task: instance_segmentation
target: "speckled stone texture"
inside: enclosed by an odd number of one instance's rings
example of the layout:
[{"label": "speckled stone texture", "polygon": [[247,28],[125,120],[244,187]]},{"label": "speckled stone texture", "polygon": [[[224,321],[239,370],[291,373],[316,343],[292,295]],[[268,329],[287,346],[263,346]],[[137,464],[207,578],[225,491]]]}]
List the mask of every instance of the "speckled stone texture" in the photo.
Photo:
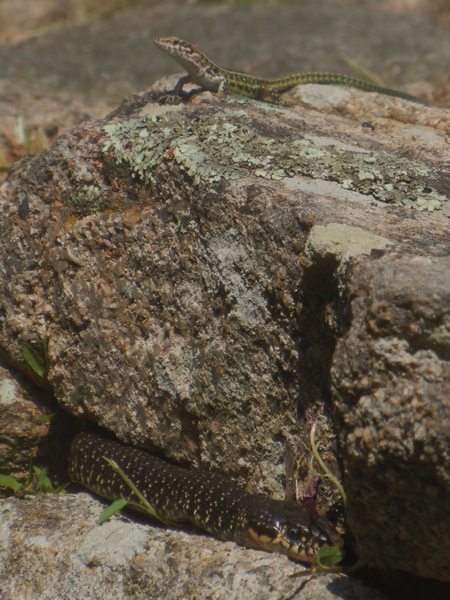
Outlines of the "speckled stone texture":
[{"label": "speckled stone texture", "polygon": [[[50,447],[48,435],[50,426],[47,416],[53,410],[46,401],[46,395],[23,377],[7,368],[0,366],[0,460],[1,472],[22,480],[28,476],[31,459],[47,460],[53,452]],[[0,496],[6,492],[5,488],[0,488]]]},{"label": "speckled stone texture", "polygon": [[385,566],[393,564],[408,572],[413,564],[417,574],[426,576],[432,571],[437,578],[447,580],[450,574],[450,545],[449,528],[450,500],[450,258],[410,257],[391,255],[369,263],[357,264],[347,280],[345,294],[348,313],[348,328],[337,344],[333,362],[333,375],[336,387],[335,402],[342,455],[346,474],[345,484],[349,499],[349,522],[362,550],[374,563]]},{"label": "speckled stone texture", "polygon": [[96,523],[103,506],[85,493],[0,501],[0,571],[2,575],[1,600],[14,600],[25,598],[44,600],[63,598],[67,600],[89,600],[99,598],[115,600],[184,600],[189,597],[198,600],[254,600],[279,598],[309,600],[385,600],[385,596],[369,588],[359,581],[340,575],[294,577],[304,568],[282,556],[241,548],[231,542],[221,542],[209,537],[187,532],[163,529],[117,516],[100,526]]}]

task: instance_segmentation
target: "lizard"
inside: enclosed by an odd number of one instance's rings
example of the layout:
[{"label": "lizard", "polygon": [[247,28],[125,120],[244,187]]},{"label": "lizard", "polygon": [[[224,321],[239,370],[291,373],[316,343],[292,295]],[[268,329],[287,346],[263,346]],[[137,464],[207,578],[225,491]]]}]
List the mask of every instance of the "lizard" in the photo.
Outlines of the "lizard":
[{"label": "lizard", "polygon": [[267,79],[251,75],[243,72],[227,69],[216,64],[192,43],[176,37],[158,37],[153,41],[157,47],[171,56],[187,71],[187,75],[183,76],[175,86],[174,94],[180,96],[184,95],[183,86],[190,82],[199,86],[200,90],[192,91],[208,90],[222,95],[227,94],[238,95],[274,103],[278,101],[280,94],[298,85],[311,83],[318,84],[343,85],[369,92],[377,92],[381,94],[398,97],[417,103],[427,104],[421,100],[404,92],[380,86],[364,80],[341,74],[313,72],[309,73],[297,73],[272,79]]}]

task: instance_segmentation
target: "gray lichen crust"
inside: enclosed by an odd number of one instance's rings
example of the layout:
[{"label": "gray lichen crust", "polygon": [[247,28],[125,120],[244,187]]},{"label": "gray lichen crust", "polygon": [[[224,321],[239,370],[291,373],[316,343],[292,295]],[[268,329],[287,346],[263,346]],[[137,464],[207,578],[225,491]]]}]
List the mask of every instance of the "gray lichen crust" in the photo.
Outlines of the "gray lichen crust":
[{"label": "gray lichen crust", "polygon": [[250,175],[271,180],[280,180],[287,177],[302,176],[338,182],[343,188],[371,196],[383,202],[430,211],[439,210],[447,199],[424,180],[432,175],[431,170],[425,163],[388,154],[376,154],[339,148],[335,145],[320,145],[304,137],[282,136],[272,137],[269,130],[261,131],[246,111],[225,109],[221,111],[205,110],[195,118],[173,111],[106,125],[104,129],[107,136],[102,151],[112,154],[115,161],[127,164],[135,177],[148,181],[154,180],[156,168],[165,161],[174,161],[178,167],[192,178],[194,185],[242,178]]}]

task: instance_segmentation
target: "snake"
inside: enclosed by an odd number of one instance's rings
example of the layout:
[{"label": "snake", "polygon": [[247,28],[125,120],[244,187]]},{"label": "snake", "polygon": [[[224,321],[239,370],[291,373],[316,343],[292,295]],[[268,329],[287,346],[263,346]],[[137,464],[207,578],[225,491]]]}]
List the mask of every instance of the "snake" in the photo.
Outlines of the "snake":
[{"label": "snake", "polygon": [[70,448],[68,470],[71,481],[108,500],[127,499],[129,507],[142,512],[146,512],[123,478],[107,459],[114,461],[152,507],[158,520],[172,526],[190,525],[207,532],[224,541],[233,541],[242,546],[283,554],[297,561],[314,564],[318,550],[323,546],[342,546],[342,539],[328,520],[308,510],[299,503],[277,500],[261,495],[251,494],[224,475],[203,469],[188,469],[168,462],[145,451],[91,432],[82,432],[75,437]]}]

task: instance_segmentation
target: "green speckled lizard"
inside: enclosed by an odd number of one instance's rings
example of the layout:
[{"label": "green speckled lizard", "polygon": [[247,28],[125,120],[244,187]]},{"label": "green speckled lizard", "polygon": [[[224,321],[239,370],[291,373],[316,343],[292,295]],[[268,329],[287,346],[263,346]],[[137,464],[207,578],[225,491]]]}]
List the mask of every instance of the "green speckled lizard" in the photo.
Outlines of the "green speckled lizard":
[{"label": "green speckled lizard", "polygon": [[426,104],[419,99],[405,93],[376,85],[366,81],[341,74],[323,73],[299,73],[272,79],[266,79],[257,77],[244,73],[227,69],[219,66],[212,61],[202,52],[191,43],[175,37],[161,37],[154,40],[156,46],[170,55],[189,73],[179,80],[174,90],[177,95],[182,94],[184,84],[190,82],[197,84],[202,89],[214,92],[240,95],[270,102],[277,102],[280,94],[300,84],[314,83],[319,84],[344,85],[370,92],[376,92],[386,95],[394,96],[418,103]]}]

